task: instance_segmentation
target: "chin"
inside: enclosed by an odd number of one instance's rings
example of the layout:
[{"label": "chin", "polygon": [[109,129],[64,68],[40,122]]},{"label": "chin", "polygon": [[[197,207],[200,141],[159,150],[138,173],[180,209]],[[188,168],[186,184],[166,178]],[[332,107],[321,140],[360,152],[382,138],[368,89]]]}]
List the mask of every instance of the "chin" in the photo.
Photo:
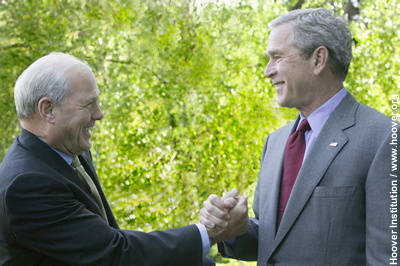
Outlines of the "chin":
[{"label": "chin", "polygon": [[284,104],[286,103],[281,99],[278,98],[277,103],[280,107],[288,107]]},{"label": "chin", "polygon": [[81,151],[84,152],[82,151],[87,151],[91,149],[92,145],[89,141],[88,143],[85,143],[85,145],[80,146]]}]

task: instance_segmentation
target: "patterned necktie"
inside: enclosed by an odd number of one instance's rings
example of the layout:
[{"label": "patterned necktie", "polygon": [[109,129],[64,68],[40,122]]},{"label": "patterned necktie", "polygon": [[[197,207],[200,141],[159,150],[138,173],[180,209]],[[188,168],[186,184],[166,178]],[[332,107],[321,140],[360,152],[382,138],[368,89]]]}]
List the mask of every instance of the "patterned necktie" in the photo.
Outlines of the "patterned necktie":
[{"label": "patterned necktie", "polygon": [[108,221],[104,206],[101,199],[100,195],[93,181],[90,177],[86,172],[83,167],[80,163],[78,156],[73,156],[72,164],[71,165],[75,168],[77,172],[79,177],[89,190],[96,200],[101,210],[101,214],[103,219],[108,223]]},{"label": "patterned necktie", "polygon": [[301,123],[299,127],[289,138],[286,144],[284,159],[283,172],[281,184],[280,195],[280,200],[278,208],[277,228],[279,228],[280,223],[288,201],[291,192],[299,171],[302,164],[303,159],[305,150],[305,132],[311,129],[306,118]]}]

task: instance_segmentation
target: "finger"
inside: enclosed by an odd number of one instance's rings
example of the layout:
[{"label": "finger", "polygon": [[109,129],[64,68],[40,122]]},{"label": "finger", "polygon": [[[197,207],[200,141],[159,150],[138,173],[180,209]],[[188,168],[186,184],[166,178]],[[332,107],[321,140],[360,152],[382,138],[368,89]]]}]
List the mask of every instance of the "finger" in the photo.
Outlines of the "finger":
[{"label": "finger", "polygon": [[207,219],[203,216],[200,216],[200,223],[203,224],[206,228],[211,229],[215,228],[215,223]]},{"label": "finger", "polygon": [[232,197],[230,197],[224,200],[224,204],[225,208],[226,208],[230,210],[235,207],[238,203],[237,199]]},{"label": "finger", "polygon": [[[203,222],[206,222],[209,227],[212,228],[215,226],[219,226],[223,228],[224,228],[228,225],[227,220],[217,217],[211,213],[209,212],[204,208],[200,210],[201,216],[202,217],[203,217]],[[224,214],[228,215],[230,219],[230,215],[226,213]],[[204,219],[208,220],[209,221],[205,221]]]},{"label": "finger", "polygon": [[203,201],[203,206],[208,209],[213,208],[211,207],[216,208],[222,211],[223,212],[228,213],[229,211],[229,209],[225,207],[225,205],[222,199],[222,198],[219,197],[215,195],[210,195],[208,199],[204,202]]},{"label": "finger", "polygon": [[247,207],[247,198],[242,196],[238,196],[237,198],[236,196],[237,205],[246,205]]},{"label": "finger", "polygon": [[245,197],[239,196],[241,197],[237,197],[237,204],[234,209],[231,210],[230,213],[233,217],[233,215],[237,215],[241,216],[244,215],[248,216],[248,205],[247,198]]},{"label": "finger", "polygon": [[222,198],[222,200],[224,200],[230,197],[237,197],[235,196],[239,193],[238,192],[237,188],[235,188],[225,194]]}]

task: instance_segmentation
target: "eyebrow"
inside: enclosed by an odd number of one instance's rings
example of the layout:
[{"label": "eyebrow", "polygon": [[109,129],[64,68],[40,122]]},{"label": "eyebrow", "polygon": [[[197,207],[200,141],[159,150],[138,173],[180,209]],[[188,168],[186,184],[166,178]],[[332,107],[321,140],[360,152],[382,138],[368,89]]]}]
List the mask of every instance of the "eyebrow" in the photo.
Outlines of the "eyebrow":
[{"label": "eyebrow", "polygon": [[282,50],[276,49],[274,50],[266,51],[266,55],[268,58],[278,55],[276,54],[281,54],[282,52]]},{"label": "eyebrow", "polygon": [[90,97],[91,98],[86,98],[88,99],[83,102],[86,104],[88,104],[98,100],[100,95],[99,93],[98,95]]},{"label": "eyebrow", "polygon": [[101,93],[101,92],[98,88],[96,91],[97,94],[92,96],[90,99],[93,100],[98,99],[100,97]]}]

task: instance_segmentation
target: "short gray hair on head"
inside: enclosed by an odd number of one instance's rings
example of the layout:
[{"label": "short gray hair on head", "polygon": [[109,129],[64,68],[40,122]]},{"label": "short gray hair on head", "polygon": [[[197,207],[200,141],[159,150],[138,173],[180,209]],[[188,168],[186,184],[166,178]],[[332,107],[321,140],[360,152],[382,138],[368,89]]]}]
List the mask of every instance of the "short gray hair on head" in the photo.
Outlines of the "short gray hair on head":
[{"label": "short gray hair on head", "polygon": [[28,119],[29,117],[37,112],[38,102],[44,97],[48,97],[57,105],[63,104],[70,89],[68,79],[69,77],[67,71],[76,68],[85,69],[92,72],[91,68],[85,63],[71,55],[57,52],[52,53],[40,58],[30,65],[19,77],[15,85],[14,96],[18,119],[21,121]]},{"label": "short gray hair on head", "polygon": [[269,23],[269,27],[272,29],[282,24],[291,23],[294,37],[291,44],[303,51],[303,56],[308,60],[311,56],[317,47],[323,46],[327,48],[329,52],[329,63],[332,73],[339,78],[343,80],[346,78],[352,57],[351,34],[345,20],[339,17],[335,17],[332,12],[323,8],[319,8],[315,9],[300,9],[292,11],[277,18]]}]

